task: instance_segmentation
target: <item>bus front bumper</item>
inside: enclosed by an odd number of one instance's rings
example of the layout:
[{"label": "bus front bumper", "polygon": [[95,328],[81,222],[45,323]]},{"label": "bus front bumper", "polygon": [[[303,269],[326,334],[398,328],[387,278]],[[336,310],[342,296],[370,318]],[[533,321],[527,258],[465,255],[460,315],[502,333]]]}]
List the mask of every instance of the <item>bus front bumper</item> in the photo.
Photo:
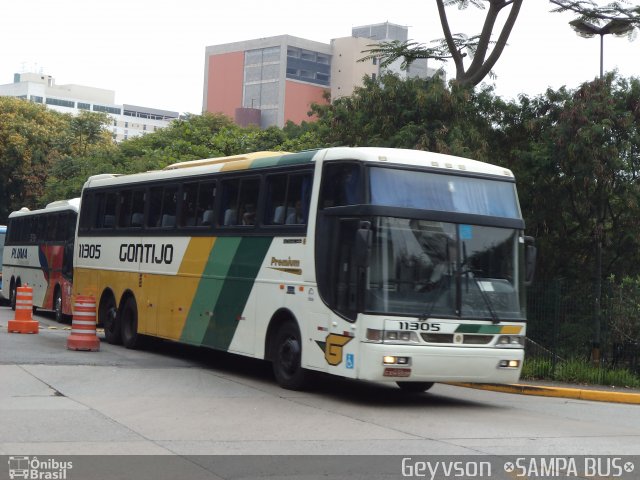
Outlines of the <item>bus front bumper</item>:
[{"label": "bus front bumper", "polygon": [[371,381],[388,382],[406,381],[411,382],[441,382],[450,381],[455,382],[498,383],[510,384],[518,382],[520,376],[524,354],[524,349],[496,348],[473,348],[448,346],[398,345],[362,343],[358,372],[358,378]]}]

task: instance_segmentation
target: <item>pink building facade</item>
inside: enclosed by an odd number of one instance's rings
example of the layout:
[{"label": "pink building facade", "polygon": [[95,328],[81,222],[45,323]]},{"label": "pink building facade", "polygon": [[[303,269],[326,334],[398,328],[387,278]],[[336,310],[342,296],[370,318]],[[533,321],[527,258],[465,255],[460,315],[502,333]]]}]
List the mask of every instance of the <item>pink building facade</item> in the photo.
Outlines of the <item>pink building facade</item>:
[{"label": "pink building facade", "polygon": [[252,123],[256,122],[255,110],[259,111],[259,125],[263,128],[274,126],[283,127],[288,120],[297,123],[314,120],[308,114],[312,103],[327,103],[324,95],[330,88],[331,49],[330,45],[290,36],[281,36],[206,47],[203,111],[225,114],[241,125],[246,125],[250,118]]}]

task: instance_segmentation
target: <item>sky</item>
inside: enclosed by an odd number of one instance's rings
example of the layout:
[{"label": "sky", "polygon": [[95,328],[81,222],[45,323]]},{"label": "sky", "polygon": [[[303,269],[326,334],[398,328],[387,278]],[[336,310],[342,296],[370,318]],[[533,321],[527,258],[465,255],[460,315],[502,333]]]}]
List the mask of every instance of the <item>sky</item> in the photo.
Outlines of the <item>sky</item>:
[{"label": "sky", "polygon": [[[35,72],[53,76],[57,85],[76,84],[114,90],[116,104],[127,104],[200,114],[202,109],[205,57],[205,48],[211,45],[286,34],[326,43],[335,38],[351,36],[351,27],[388,21],[409,27],[409,38],[426,44],[443,36],[434,0],[403,0],[394,2],[374,0],[328,0],[309,2],[286,0],[250,0],[221,2],[209,0],[22,0],[3,3],[0,13],[0,84],[12,83],[14,73]],[[496,94],[508,99],[523,93],[532,96],[543,94],[547,88],[574,87],[599,75],[600,38],[585,39],[577,36],[567,23],[576,17],[570,13],[549,13],[553,6],[546,0],[525,0],[505,50],[493,71],[497,78],[484,81],[496,86]],[[640,38],[632,42],[625,38],[604,36],[604,72],[617,69],[621,75],[640,77]],[[448,7],[452,32],[473,35],[481,30],[485,12],[472,6],[465,10]],[[451,64],[444,67],[449,79],[456,74]],[[429,67],[441,67],[439,62],[430,62]]]}]

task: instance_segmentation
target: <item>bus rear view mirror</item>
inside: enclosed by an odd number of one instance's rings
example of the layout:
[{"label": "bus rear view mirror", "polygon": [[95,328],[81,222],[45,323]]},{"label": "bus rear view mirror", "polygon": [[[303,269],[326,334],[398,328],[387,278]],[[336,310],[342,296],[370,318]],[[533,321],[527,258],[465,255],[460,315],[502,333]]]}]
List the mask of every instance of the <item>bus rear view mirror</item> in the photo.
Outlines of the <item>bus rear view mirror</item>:
[{"label": "bus rear view mirror", "polygon": [[530,286],[533,282],[535,273],[535,269],[537,253],[537,249],[534,243],[534,238],[529,236],[524,237],[525,243],[525,285]]},{"label": "bus rear view mirror", "polygon": [[365,268],[369,266],[370,253],[372,242],[372,234],[370,222],[366,222],[360,222],[360,226],[356,232],[355,245],[355,252],[354,252],[356,264],[360,267]]}]

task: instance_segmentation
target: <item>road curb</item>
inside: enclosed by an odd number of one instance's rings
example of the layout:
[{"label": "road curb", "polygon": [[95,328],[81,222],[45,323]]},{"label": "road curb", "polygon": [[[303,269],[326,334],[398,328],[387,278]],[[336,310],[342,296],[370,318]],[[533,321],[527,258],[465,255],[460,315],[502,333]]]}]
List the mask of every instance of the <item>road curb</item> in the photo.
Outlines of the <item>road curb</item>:
[{"label": "road curb", "polygon": [[451,382],[446,383],[455,386],[508,393],[531,395],[564,398],[615,403],[636,404],[640,404],[640,394],[636,393],[612,392],[597,390],[543,386],[539,386],[520,384],[509,384],[507,385],[495,384],[463,383]]}]

